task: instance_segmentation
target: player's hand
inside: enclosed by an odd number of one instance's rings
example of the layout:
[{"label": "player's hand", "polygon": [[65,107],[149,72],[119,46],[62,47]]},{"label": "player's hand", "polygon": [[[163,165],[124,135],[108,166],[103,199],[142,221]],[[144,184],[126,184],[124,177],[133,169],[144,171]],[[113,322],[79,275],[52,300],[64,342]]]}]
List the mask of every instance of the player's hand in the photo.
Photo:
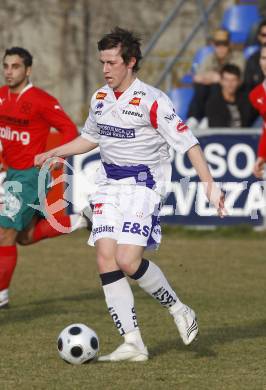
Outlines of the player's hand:
[{"label": "player's hand", "polygon": [[53,161],[53,164],[51,168],[51,170],[57,171],[58,170],[62,169],[64,165],[64,163],[56,160],[56,158],[54,163]]},{"label": "player's hand", "polygon": [[255,163],[253,170],[253,174],[258,178],[262,178],[264,171],[264,167],[265,161],[262,157],[258,157]]},{"label": "player's hand", "polygon": [[47,160],[51,158],[52,157],[50,153],[49,154],[49,150],[48,152],[42,153],[35,156],[34,161],[34,165],[38,167],[41,167],[46,161]]},{"label": "player's hand", "polygon": [[225,194],[223,191],[220,196],[220,198],[219,203],[217,208],[217,212],[220,218],[225,218],[223,217],[227,215],[227,213],[225,207]]},{"label": "player's hand", "polygon": [[225,208],[225,193],[221,189],[217,187],[215,183],[212,183],[211,187],[211,191],[208,193],[207,191],[207,194],[208,198],[211,203],[216,209],[219,217],[222,218],[228,214]]}]

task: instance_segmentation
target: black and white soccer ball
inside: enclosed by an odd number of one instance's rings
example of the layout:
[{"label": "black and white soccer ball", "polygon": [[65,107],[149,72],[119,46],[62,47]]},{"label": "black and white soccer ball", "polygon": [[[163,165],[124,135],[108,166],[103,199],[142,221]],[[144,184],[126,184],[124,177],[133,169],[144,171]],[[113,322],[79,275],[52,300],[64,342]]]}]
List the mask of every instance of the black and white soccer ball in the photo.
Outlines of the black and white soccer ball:
[{"label": "black and white soccer ball", "polygon": [[99,350],[99,340],[97,335],[95,331],[83,324],[71,324],[61,331],[58,337],[57,344],[58,351],[61,358],[68,363],[78,365],[91,362],[96,357]]}]

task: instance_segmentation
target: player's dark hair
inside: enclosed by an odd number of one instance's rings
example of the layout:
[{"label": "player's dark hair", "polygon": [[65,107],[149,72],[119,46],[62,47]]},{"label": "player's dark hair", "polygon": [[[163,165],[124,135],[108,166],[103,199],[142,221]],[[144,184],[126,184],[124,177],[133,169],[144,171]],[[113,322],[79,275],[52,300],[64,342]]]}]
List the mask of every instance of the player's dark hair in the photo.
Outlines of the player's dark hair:
[{"label": "player's dark hair", "polygon": [[229,73],[234,75],[238,77],[239,78],[241,78],[241,71],[239,67],[237,65],[233,64],[226,64],[222,67],[221,71],[221,75],[223,75],[225,73]]},{"label": "player's dark hair", "polygon": [[111,49],[116,47],[121,46],[121,55],[123,59],[125,64],[129,63],[132,57],[136,58],[136,62],[133,68],[133,72],[137,72],[139,69],[139,63],[142,57],[140,46],[140,38],[136,36],[133,32],[117,27],[116,27],[109,33],[104,35],[102,39],[98,43],[98,49],[99,51]]},{"label": "player's dark hair", "polygon": [[19,47],[13,47],[11,48],[6,50],[3,58],[5,59],[6,56],[11,55],[16,55],[20,56],[23,60],[25,67],[29,67],[32,66],[33,60],[33,58],[29,51],[23,48]]},{"label": "player's dark hair", "polygon": [[261,29],[264,27],[266,27],[266,19],[263,19],[259,24],[257,30],[257,34],[260,34],[261,33]]}]

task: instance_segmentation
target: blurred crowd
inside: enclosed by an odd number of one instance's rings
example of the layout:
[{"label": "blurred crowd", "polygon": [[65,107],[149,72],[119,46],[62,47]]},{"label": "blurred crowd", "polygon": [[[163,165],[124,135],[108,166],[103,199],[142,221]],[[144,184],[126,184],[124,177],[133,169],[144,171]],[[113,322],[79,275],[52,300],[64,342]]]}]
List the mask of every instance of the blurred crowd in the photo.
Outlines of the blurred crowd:
[{"label": "blurred crowd", "polygon": [[[193,129],[205,129],[209,127],[229,127],[233,128],[250,127],[259,121],[258,112],[251,103],[249,97],[251,91],[258,85],[262,83],[266,75],[266,69],[264,70],[260,59],[262,50],[266,49],[266,17],[256,26],[256,32],[250,40],[249,45],[252,45],[253,53],[249,56],[244,56],[244,52],[230,42],[230,33],[224,29],[219,29],[214,32],[212,38],[213,51],[206,56],[196,71],[193,78],[194,95],[189,105],[187,124]],[[264,1],[260,9],[263,16],[266,14],[266,2]]]}]

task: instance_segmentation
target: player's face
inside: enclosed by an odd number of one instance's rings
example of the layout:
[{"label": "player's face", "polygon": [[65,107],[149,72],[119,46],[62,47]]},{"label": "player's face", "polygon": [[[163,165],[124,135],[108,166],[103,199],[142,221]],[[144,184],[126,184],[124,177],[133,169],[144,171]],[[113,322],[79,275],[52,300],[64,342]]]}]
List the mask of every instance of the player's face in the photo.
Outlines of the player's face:
[{"label": "player's face", "polygon": [[134,77],[132,69],[135,63],[135,58],[132,58],[129,64],[125,64],[120,52],[120,47],[116,47],[114,48],[100,51],[100,62],[102,63],[104,76],[108,86],[114,90],[117,90],[122,92],[128,88],[133,81]]},{"label": "player's face", "polygon": [[17,92],[19,93],[25,86],[28,82],[28,78],[30,74],[31,69],[30,67],[26,67],[21,57],[17,55],[7,55],[4,59],[3,63],[4,75],[4,76],[6,83],[13,92]]},{"label": "player's face", "polygon": [[260,59],[260,63],[261,69],[265,77],[266,77],[266,47],[263,47],[261,50]]},{"label": "player's face", "polygon": [[224,92],[230,95],[235,95],[236,92],[240,85],[240,79],[239,77],[235,75],[230,73],[225,72],[222,74],[221,81],[221,85]]}]

